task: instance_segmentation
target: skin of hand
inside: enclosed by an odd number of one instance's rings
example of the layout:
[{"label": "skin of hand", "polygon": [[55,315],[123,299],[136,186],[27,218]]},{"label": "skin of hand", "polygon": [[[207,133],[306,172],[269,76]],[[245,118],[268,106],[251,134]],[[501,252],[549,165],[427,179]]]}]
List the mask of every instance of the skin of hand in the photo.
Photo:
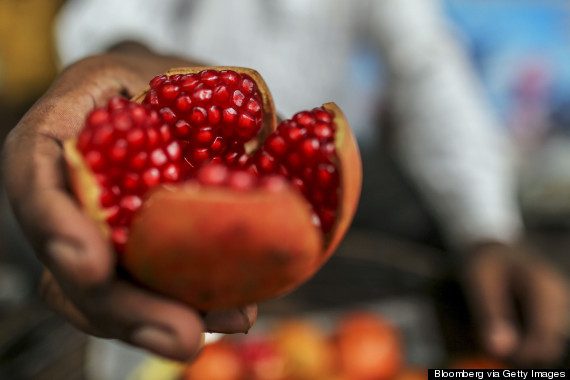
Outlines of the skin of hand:
[{"label": "skin of hand", "polygon": [[254,304],[238,310],[202,314],[187,306],[145,290],[117,276],[115,254],[110,244],[76,202],[70,192],[62,160],[62,142],[78,134],[87,114],[96,107],[104,105],[110,97],[121,95],[129,97],[143,90],[151,78],[173,67],[190,66],[194,64],[177,58],[157,55],[138,45],[124,44],[105,54],[84,59],[68,67],[54,82],[49,90],[34,104],[8,136],[4,148],[4,170],[7,193],[15,215],[38,256],[46,267],[40,291],[49,306],[81,330],[97,336],[118,339],[174,360],[188,360],[200,349],[202,331],[234,333],[247,331],[256,319],[257,308]]},{"label": "skin of hand", "polygon": [[[547,365],[556,363],[564,352],[568,331],[568,317],[570,309],[570,286],[567,278],[556,270],[550,263],[530,251],[526,245],[512,246],[495,243],[481,244],[473,251],[469,253],[464,272],[464,283],[467,295],[479,328],[482,344],[493,355],[523,366],[536,365]],[[521,318],[517,317],[514,300],[519,300]],[[523,324],[519,319],[525,320]]]}]

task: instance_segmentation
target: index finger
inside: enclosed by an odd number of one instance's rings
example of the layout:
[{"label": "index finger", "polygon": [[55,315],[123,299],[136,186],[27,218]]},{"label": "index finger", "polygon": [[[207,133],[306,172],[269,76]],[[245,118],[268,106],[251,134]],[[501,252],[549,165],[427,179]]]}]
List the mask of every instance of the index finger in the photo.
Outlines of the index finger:
[{"label": "index finger", "polygon": [[563,276],[538,264],[524,271],[527,287],[525,291],[528,297],[527,303],[528,313],[527,327],[521,347],[517,355],[519,360],[526,361],[532,360],[544,363],[552,363],[559,359],[564,349],[569,307],[569,287]]},{"label": "index finger", "polygon": [[470,289],[472,305],[478,321],[483,343],[488,351],[497,356],[504,357],[511,354],[518,342],[519,335],[513,321],[513,306],[511,299],[510,279],[507,268],[501,258],[488,255],[481,258],[471,272],[470,281]]},{"label": "index finger", "polygon": [[105,240],[95,224],[85,214],[67,190],[64,175],[61,146],[56,139],[41,133],[29,134],[16,132],[7,139],[6,149],[6,179],[9,197],[16,216],[39,257],[56,275],[77,285],[88,287],[103,283],[112,275],[115,259],[110,246]]}]

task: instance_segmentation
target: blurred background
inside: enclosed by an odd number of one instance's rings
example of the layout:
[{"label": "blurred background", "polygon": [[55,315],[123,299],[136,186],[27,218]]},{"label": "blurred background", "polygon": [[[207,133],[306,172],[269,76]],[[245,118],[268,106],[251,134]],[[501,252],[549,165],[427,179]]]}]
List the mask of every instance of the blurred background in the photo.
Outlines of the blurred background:
[{"label": "blurred background", "polygon": [[[383,133],[377,133],[363,148],[365,177],[362,199],[353,228],[335,256],[315,278],[292,295],[261,305],[260,335],[274,324],[292,318],[318,323],[326,334],[336,330],[336,323],[349,311],[370,309],[388,321],[402,334],[404,359],[409,367],[427,368],[446,366],[462,358],[476,358],[482,355],[457,280],[452,273],[453,260],[441,237],[437,224],[406,178],[382,148]],[[566,273],[570,273],[570,129],[570,6],[566,0],[446,0],[443,5],[455,35],[464,46],[494,110],[516,142],[518,165],[520,169],[520,200],[530,239]],[[145,360],[140,352],[90,339],[49,311],[36,294],[41,269],[12,216],[2,187],[0,191],[0,379],[85,379],[96,366],[98,375],[90,378],[122,379]],[[54,42],[54,21],[65,0],[0,0],[0,142],[61,70]],[[382,76],[375,65],[380,57],[363,54],[355,57],[356,71]],[[118,363],[116,352],[128,359]],[[567,354],[561,366],[570,366]],[[380,114],[378,132],[384,118]]]}]

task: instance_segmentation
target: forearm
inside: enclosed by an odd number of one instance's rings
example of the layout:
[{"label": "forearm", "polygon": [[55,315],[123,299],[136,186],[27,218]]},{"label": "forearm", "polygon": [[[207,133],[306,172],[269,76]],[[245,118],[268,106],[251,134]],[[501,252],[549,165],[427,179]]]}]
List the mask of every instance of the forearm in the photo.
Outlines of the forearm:
[{"label": "forearm", "polygon": [[510,147],[490,107],[486,102],[464,52],[448,31],[437,6],[438,2],[431,0],[388,0],[383,3],[383,12],[378,13],[377,35],[383,48],[390,77],[390,110],[395,120],[395,146],[400,163],[418,187],[439,220],[451,245],[460,250],[485,241],[511,242],[518,236],[522,225],[516,202],[515,180],[512,166]]}]

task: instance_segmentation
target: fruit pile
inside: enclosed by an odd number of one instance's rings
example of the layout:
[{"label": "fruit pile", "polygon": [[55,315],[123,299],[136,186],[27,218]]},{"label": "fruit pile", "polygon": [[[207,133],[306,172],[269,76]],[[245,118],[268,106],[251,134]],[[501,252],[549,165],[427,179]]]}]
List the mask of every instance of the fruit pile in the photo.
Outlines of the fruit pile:
[{"label": "fruit pile", "polygon": [[[428,374],[427,369],[412,365],[406,362],[402,332],[382,315],[372,311],[362,309],[345,312],[330,329],[325,329],[320,325],[306,319],[299,318],[282,320],[274,324],[271,329],[260,333],[254,329],[249,335],[225,336],[218,340],[205,346],[194,361],[183,369],[179,380],[427,380]],[[456,369],[503,369],[509,367],[485,354],[468,353],[457,357],[451,357],[445,368]],[[442,368],[435,364],[433,368]]]},{"label": "fruit pile", "polygon": [[404,364],[404,351],[401,335],[398,329],[379,314],[366,311],[354,311],[341,318],[332,331],[325,331],[318,325],[303,319],[285,320],[279,323],[268,333],[261,335],[252,334],[241,338],[227,337],[205,346],[195,361],[187,367],[182,377],[185,380],[207,379],[212,380],[378,380],[393,379],[422,380],[427,379],[427,371],[408,367]]},{"label": "fruit pile", "polygon": [[187,303],[201,310],[224,309],[238,307],[282,294],[294,288],[314,274],[333,252],[347,230],[355,211],[361,188],[361,162],[356,142],[340,109],[333,103],[298,113],[278,125],[271,95],[260,75],[251,69],[221,67],[176,69],[152,79],[147,89],[131,100],[120,98],[111,99],[107,105],[91,112],[77,138],[65,142],[65,156],[74,192],[82,205],[98,224],[117,251],[119,263],[134,280],[153,290]]}]

